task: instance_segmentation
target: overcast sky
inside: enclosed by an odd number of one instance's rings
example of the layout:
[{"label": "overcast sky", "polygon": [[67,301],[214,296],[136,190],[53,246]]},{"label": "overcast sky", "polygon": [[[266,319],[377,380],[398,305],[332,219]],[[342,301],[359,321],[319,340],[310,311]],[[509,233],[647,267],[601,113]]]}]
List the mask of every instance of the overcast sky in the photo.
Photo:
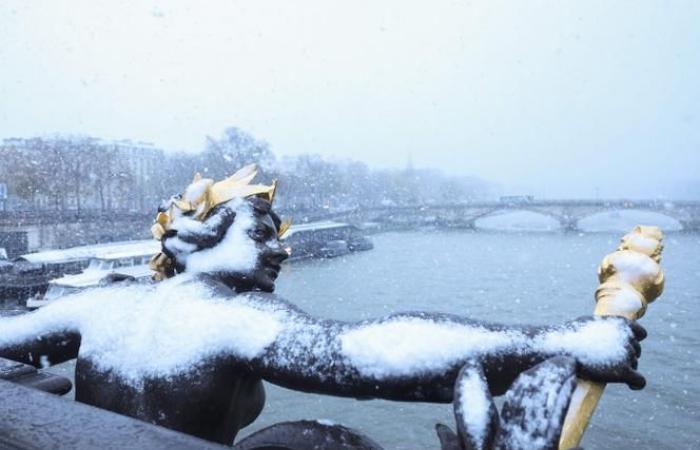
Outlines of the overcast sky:
[{"label": "overcast sky", "polygon": [[167,149],[201,150],[206,135],[218,135],[226,126],[238,126],[269,142],[278,156],[309,152],[362,160],[376,167],[428,166],[459,174],[472,174],[501,183],[510,193],[532,193],[544,196],[665,196],[700,178],[700,2],[696,1],[424,1],[167,1],[1,1],[0,6],[0,138],[60,132],[151,141]]}]

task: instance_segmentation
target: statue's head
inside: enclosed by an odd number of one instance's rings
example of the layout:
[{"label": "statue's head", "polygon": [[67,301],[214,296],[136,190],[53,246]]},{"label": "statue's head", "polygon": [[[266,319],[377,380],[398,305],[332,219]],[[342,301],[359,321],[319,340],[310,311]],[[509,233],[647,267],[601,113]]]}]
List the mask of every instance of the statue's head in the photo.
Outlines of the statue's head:
[{"label": "statue's head", "polygon": [[162,253],[153,257],[152,267],[162,277],[171,277],[178,273],[207,273],[239,292],[257,290],[272,292],[282,263],[289,255],[278,239],[286,230],[288,223],[283,223],[272,208],[275,184],[270,186],[250,184],[256,172],[254,166],[248,166],[227,179],[218,183],[196,176],[193,182],[182,195],[174,197],[162,206],[152,230],[155,237],[162,241]]}]

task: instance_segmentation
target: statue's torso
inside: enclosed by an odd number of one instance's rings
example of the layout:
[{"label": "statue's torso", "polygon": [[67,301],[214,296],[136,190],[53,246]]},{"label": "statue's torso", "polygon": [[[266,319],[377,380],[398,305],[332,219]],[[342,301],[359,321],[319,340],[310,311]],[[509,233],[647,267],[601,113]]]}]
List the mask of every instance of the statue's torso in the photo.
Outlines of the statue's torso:
[{"label": "statue's torso", "polygon": [[226,444],[231,444],[238,430],[253,421],[260,413],[264,405],[264,391],[260,380],[244,374],[231,361],[224,358],[212,358],[183,372],[165,377],[146,377],[137,381],[125,379],[108,371],[101,370],[87,358],[78,358],[75,381],[76,400],[88,404],[210,440]]}]

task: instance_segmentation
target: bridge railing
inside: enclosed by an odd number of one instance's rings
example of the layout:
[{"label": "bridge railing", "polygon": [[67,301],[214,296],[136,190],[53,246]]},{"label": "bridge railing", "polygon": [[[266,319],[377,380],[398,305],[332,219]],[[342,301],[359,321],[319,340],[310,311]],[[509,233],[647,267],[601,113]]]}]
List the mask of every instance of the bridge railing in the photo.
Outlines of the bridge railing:
[{"label": "bridge railing", "polygon": [[153,213],[149,213],[129,211],[120,211],[84,210],[80,211],[72,210],[43,210],[39,211],[8,211],[0,212],[0,222],[5,223],[65,223],[85,221],[112,220],[116,218],[122,220],[137,219],[139,220],[153,217]]}]

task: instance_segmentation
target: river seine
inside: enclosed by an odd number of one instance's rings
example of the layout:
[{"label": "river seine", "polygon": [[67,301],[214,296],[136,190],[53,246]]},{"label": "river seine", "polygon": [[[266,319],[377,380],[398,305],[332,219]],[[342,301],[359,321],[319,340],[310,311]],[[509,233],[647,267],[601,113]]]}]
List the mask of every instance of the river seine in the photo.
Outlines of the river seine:
[{"label": "river seine", "polygon": [[[616,248],[621,233],[566,234],[554,232],[525,233],[425,231],[381,234],[373,236],[376,249],[335,259],[298,261],[285,267],[279,280],[277,293],[318,316],[347,320],[365,319],[399,311],[416,310],[443,311],[491,321],[518,323],[551,324],[588,314],[593,310],[593,293],[597,286],[596,268],[603,256]],[[700,235],[669,233],[666,237],[662,264],[667,276],[665,292],[648,310],[641,322],[650,334],[643,344],[640,371],[647,377],[647,388],[633,392],[623,385],[609,385],[582,444],[586,449],[683,449],[700,448],[700,386],[698,346],[700,337]],[[455,428],[451,405],[415,404],[375,400],[359,401],[292,392],[267,384],[267,405],[256,423],[240,432],[241,437],[276,422],[301,419],[324,419],[362,431],[388,449],[439,449],[434,427],[438,421]]]},{"label": "river seine", "polygon": [[[410,310],[442,311],[490,321],[509,323],[554,324],[587,314],[593,310],[593,294],[597,286],[596,268],[603,256],[615,249],[623,232],[568,234],[555,232],[427,231],[386,233],[372,236],[375,249],[334,259],[296,261],[285,266],[278,282],[277,293],[315,315],[344,320],[357,320]],[[642,343],[643,351],[639,369],[647,377],[647,388],[634,392],[622,385],[609,385],[582,443],[586,449],[700,449],[700,363],[700,235],[671,232],[666,235],[662,265],[666,274],[666,291],[648,310],[642,321],[650,336]],[[258,420],[239,434],[239,438],[277,422],[304,419],[322,419],[345,425],[365,433],[388,449],[439,449],[434,427],[438,421],[455,428],[451,404],[417,404],[376,400],[362,401],[294,392],[267,384],[267,404]],[[74,366],[68,363],[49,369],[69,376]]]}]

